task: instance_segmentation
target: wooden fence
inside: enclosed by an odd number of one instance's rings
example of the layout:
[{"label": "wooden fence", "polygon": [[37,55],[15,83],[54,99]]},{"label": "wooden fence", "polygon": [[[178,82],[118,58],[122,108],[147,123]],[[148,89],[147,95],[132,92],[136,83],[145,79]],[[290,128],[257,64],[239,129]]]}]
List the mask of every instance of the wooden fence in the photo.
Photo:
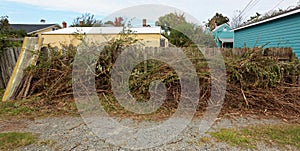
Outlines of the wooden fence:
[{"label": "wooden fence", "polygon": [[18,47],[14,48],[8,48],[4,49],[2,53],[0,55],[0,88],[6,88],[6,86],[14,69],[16,63],[21,50],[21,47]]},{"label": "wooden fence", "polygon": [[258,48],[235,48],[233,49],[221,49],[223,56],[231,57],[240,56],[246,55],[244,54],[251,52],[255,52],[263,56],[269,57],[273,57],[279,60],[280,61],[288,61],[292,60],[292,59],[295,55],[292,50],[292,48],[264,48],[266,49]]},{"label": "wooden fence", "polygon": [[247,52],[248,54],[254,52],[258,55],[269,57],[272,57],[277,59],[280,61],[290,61],[295,55],[292,50],[292,48],[264,48],[266,49],[258,48],[199,48],[203,51],[201,52],[206,54],[204,55],[208,57],[213,57],[221,53],[223,56],[224,57],[233,57],[233,58],[237,57],[246,56]]}]

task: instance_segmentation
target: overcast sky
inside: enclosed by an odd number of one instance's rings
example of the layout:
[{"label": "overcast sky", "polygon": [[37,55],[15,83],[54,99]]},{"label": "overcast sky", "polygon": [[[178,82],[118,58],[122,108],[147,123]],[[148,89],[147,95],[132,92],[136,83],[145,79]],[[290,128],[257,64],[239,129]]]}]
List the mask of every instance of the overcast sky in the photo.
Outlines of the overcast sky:
[{"label": "overcast sky", "polygon": [[97,19],[101,19],[119,10],[138,5],[145,4],[160,4],[177,8],[189,14],[195,18],[201,23],[208,20],[210,18],[217,12],[221,13],[230,18],[234,15],[234,10],[243,10],[250,1],[255,2],[246,9],[243,16],[247,18],[248,17],[255,14],[255,12],[264,13],[277,8],[285,9],[291,6],[296,6],[299,0],[57,0],[59,1],[51,0],[0,0],[0,16],[7,15],[11,23],[39,23],[40,19],[45,19],[47,23],[61,23],[62,21],[66,21],[70,24],[74,18],[86,12],[91,13],[96,15]]}]

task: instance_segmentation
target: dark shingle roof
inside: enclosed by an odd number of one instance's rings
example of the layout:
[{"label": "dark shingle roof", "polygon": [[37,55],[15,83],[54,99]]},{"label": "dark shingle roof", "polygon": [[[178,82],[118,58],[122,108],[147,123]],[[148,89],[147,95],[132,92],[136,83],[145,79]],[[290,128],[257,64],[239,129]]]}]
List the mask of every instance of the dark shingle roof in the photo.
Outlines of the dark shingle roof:
[{"label": "dark shingle roof", "polygon": [[10,24],[11,28],[14,30],[24,30],[27,34],[31,34],[32,33],[40,30],[43,29],[53,26],[60,26],[57,24]]}]

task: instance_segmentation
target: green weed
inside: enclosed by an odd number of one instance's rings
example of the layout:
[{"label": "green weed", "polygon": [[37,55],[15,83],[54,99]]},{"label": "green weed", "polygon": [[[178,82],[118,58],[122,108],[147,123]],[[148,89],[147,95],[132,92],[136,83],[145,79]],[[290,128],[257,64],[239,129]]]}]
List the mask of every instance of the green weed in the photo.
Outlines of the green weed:
[{"label": "green weed", "polygon": [[38,137],[37,135],[29,133],[28,133],[10,132],[6,133],[0,133],[0,150],[14,150],[20,147],[27,146],[27,145],[35,143],[37,141]]},{"label": "green weed", "polygon": [[267,144],[274,143],[284,148],[286,145],[294,146],[299,149],[300,149],[300,126],[298,125],[274,125],[270,126],[258,126],[246,127],[238,130],[232,129],[221,129],[220,131],[216,132],[211,132],[210,135],[218,140],[223,141],[231,145],[238,146],[244,148],[255,148],[256,144],[258,141],[263,142]]}]

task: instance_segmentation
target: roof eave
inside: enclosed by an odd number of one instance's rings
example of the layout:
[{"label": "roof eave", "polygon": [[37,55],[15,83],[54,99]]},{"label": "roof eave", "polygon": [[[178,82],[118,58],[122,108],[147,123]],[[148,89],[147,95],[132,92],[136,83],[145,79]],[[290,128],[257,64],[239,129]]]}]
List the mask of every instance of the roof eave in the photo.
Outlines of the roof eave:
[{"label": "roof eave", "polygon": [[229,24],[228,23],[224,23],[220,25],[215,28],[212,32],[214,32],[224,25],[225,24],[229,27],[231,28]]},{"label": "roof eave", "polygon": [[263,23],[272,21],[278,19],[288,16],[293,15],[299,13],[300,13],[300,9],[296,9],[298,10],[293,11],[280,15],[264,20],[254,23],[247,25],[234,29],[232,30],[236,31],[247,28],[258,25]]},{"label": "roof eave", "polygon": [[53,28],[51,27],[59,26],[61,29],[61,26],[59,24],[55,24],[50,26],[37,30],[27,33],[28,34],[34,34],[40,31],[44,30],[48,28]]},{"label": "roof eave", "polygon": [[[118,35],[123,33],[42,33],[42,35],[79,35],[77,34],[82,35]],[[131,33],[134,34],[158,34],[163,35],[162,33]]]},{"label": "roof eave", "polygon": [[[84,30],[81,28],[93,28],[91,27],[78,27],[80,28],[75,27],[75,28],[71,30],[72,31],[61,31],[65,29],[63,29],[56,31],[46,32],[42,34],[45,35],[69,35],[78,34],[95,35],[100,35],[98,34],[107,35],[112,35],[110,34],[116,35],[121,34],[122,30],[118,31],[119,32],[114,31],[110,33],[104,32],[87,32],[81,31],[79,30]],[[140,28],[131,28],[131,29],[133,32],[133,34],[161,34],[161,29],[153,31],[142,31],[141,33],[138,29]],[[112,27],[98,27],[101,28],[114,28]],[[73,31],[72,30],[74,30],[74,29],[79,31],[79,32]],[[121,27],[113,27],[116,28],[123,28]],[[154,27],[157,28],[161,28],[159,27]],[[62,32],[59,32],[60,31]]]}]

